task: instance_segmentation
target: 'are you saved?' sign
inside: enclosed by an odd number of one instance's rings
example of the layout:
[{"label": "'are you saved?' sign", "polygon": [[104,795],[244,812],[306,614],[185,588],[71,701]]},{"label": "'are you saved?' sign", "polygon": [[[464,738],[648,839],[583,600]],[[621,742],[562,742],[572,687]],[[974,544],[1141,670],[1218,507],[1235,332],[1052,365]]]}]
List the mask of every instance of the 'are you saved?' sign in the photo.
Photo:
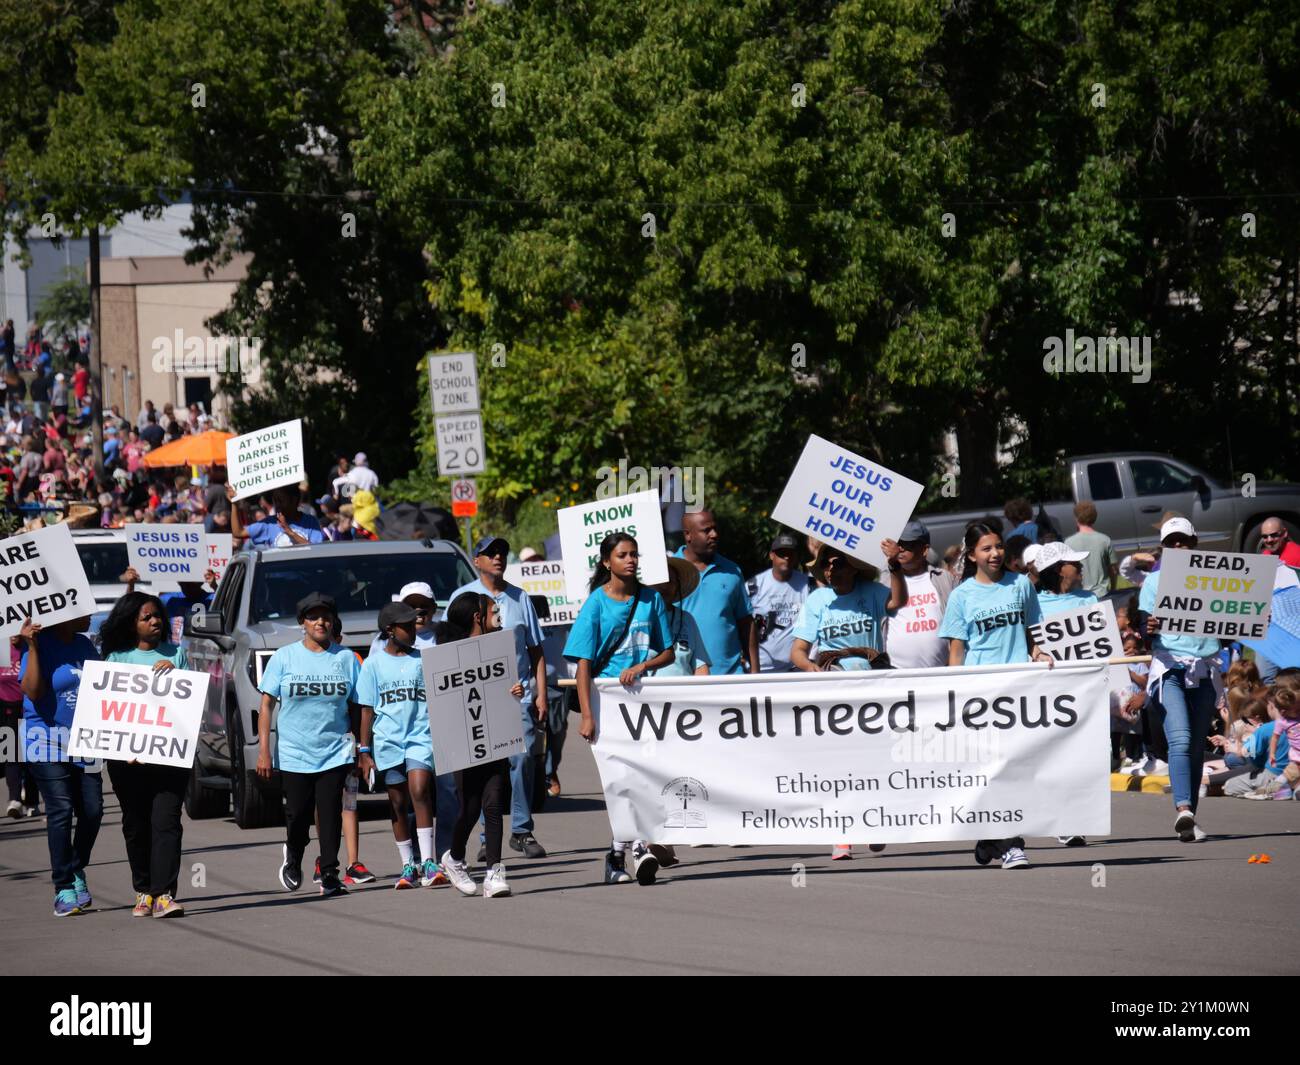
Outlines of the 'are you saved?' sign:
[{"label": "'are you saved?' sign", "polygon": [[1224,639],[1264,639],[1267,630],[1278,563],[1278,556],[1183,549],[1163,551],[1161,559],[1156,604],[1151,613],[1162,621],[1162,633],[1212,637]]},{"label": "'are you saved?' sign", "polygon": [[777,521],[883,570],[886,564],[879,546],[882,539],[896,539],[909,519],[922,493],[924,486],[818,436],[811,434],[771,517]]},{"label": "'are you saved?' sign", "polygon": [[69,528],[61,524],[0,540],[0,638],[16,635],[28,619],[45,626],[92,614],[95,610],[95,602]]}]

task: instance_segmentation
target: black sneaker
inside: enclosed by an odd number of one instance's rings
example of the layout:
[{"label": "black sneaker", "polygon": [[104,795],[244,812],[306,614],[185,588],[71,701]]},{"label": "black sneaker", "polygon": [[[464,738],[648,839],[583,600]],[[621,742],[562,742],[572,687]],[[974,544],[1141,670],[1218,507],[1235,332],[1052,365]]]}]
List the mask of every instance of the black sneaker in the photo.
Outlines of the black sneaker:
[{"label": "black sneaker", "polygon": [[978,841],[974,850],[974,856],[976,863],[982,866],[987,866],[995,858],[1000,857],[1002,850],[1000,846],[1000,841]]},{"label": "black sneaker", "polygon": [[639,885],[646,886],[654,883],[659,866],[658,858],[645,846],[637,846],[632,853],[634,875]]},{"label": "black sneaker", "polygon": [[340,881],[337,873],[332,873],[323,877],[320,883],[320,895],[325,898],[329,898],[350,894]]},{"label": "black sneaker", "polygon": [[530,832],[521,834],[511,834],[509,844],[512,849],[523,853],[526,858],[537,859],[546,857],[547,853]]},{"label": "black sneaker", "polygon": [[320,861],[319,857],[315,860],[313,876],[313,883],[318,885],[322,883]]},{"label": "black sneaker", "polygon": [[302,885],[301,856],[292,855],[287,843],[283,847],[283,858],[279,873],[279,878],[282,885],[287,891],[297,891]]}]

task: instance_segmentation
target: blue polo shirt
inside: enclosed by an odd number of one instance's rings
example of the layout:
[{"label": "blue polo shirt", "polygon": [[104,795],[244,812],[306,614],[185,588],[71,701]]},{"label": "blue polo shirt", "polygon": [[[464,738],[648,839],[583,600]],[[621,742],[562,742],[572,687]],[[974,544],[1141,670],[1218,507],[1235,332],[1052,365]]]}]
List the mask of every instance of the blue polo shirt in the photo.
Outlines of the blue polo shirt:
[{"label": "blue polo shirt", "polygon": [[448,605],[461,595],[470,592],[487,595],[493,599],[499,610],[502,630],[515,632],[515,640],[518,676],[524,690],[522,705],[527,708],[534,700],[534,678],[529,659],[528,648],[541,646],[543,638],[539,621],[531,601],[523,589],[507,583],[501,593],[494,594],[488,590],[481,580],[476,580],[457,589],[448,601]]},{"label": "blue polo shirt", "polygon": [[[753,612],[741,570],[736,564],[720,555],[714,555],[714,561],[701,571],[699,584],[691,594],[680,601],[680,606],[694,618],[710,662],[710,673],[715,675],[741,673],[744,669],[739,624],[742,619],[752,616]],[[685,557],[683,546],[675,553],[677,557]]]},{"label": "blue polo shirt", "polygon": [[[252,523],[245,528],[247,538],[246,547],[280,547],[295,546],[290,538],[281,528],[275,516],[265,521]],[[297,518],[289,523],[291,529],[303,537],[311,544],[324,543],[324,537],[316,517],[300,512]]]}]

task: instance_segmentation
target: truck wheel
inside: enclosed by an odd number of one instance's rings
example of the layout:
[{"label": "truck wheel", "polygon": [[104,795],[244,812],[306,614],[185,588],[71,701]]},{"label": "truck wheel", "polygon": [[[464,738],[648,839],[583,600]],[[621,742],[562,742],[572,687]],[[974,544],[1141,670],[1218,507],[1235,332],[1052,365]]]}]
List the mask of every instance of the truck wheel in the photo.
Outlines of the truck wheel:
[{"label": "truck wheel", "polygon": [[[1261,548],[1260,533],[1262,522],[1249,530],[1244,537],[1241,550],[1245,553],[1260,553]],[[1300,525],[1289,519],[1282,519],[1284,524],[1289,531],[1292,542],[1300,542]]]},{"label": "truck wheel", "polygon": [[279,793],[261,789],[259,785],[255,768],[251,770],[246,767],[244,757],[244,744],[242,728],[242,715],[237,712],[233,715],[231,731],[232,797],[235,823],[242,829],[252,829],[270,827],[282,823],[283,809]]},{"label": "truck wheel", "polygon": [[197,759],[191,769],[185,799],[185,810],[191,820],[211,819],[224,816],[227,812],[229,803],[228,793],[224,789],[207,787],[201,783],[202,777],[200,766]]}]

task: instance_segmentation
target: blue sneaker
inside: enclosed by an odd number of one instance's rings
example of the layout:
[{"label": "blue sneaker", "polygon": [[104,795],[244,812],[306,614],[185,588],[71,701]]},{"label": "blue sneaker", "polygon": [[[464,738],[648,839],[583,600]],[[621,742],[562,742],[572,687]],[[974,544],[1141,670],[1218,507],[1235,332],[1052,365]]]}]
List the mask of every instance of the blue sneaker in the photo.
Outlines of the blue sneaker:
[{"label": "blue sneaker", "polygon": [[74,890],[78,907],[82,910],[89,910],[93,904],[93,900],[88,888],[88,884],[83,875],[79,874],[74,874]]},{"label": "blue sneaker", "polygon": [[54,916],[59,917],[75,915],[83,912],[78,902],[76,890],[64,889],[56,893],[54,908]]}]

